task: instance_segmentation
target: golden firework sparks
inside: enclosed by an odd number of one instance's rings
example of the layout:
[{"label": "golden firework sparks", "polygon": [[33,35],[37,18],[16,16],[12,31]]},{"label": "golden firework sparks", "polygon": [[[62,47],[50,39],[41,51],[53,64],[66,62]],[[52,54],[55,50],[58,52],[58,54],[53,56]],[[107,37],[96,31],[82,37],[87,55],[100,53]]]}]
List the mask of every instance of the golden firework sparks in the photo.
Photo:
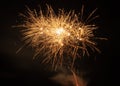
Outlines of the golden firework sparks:
[{"label": "golden firework sparks", "polygon": [[[27,46],[30,46],[35,49],[35,53],[34,57],[39,56],[42,60],[43,63],[51,63],[56,69],[56,67],[61,65],[62,67],[63,61],[64,63],[66,59],[70,59],[71,60],[69,65],[71,65],[71,68],[74,64],[74,61],[76,57],[81,57],[82,54],[84,56],[85,54],[89,55],[89,53],[87,49],[87,47],[90,47],[93,51],[95,50],[100,51],[98,50],[100,49],[96,48],[96,44],[94,40],[93,40],[95,37],[93,33],[93,32],[96,28],[96,26],[95,25],[91,25],[84,23],[95,18],[97,17],[95,17],[91,18],[93,13],[95,12],[95,10],[89,15],[85,22],[81,21],[82,17],[81,20],[79,17],[74,11],[66,12],[63,10],[59,10],[59,11],[56,15],[55,13],[51,6],[47,6],[47,11],[45,15],[41,9],[39,13],[38,13],[34,10],[35,11],[31,11],[29,8],[27,12],[28,14],[22,16],[25,18],[24,23],[19,26],[25,28],[22,30],[23,38]],[[81,17],[83,14],[83,7],[81,11]],[[80,51],[79,53],[77,52]]]}]

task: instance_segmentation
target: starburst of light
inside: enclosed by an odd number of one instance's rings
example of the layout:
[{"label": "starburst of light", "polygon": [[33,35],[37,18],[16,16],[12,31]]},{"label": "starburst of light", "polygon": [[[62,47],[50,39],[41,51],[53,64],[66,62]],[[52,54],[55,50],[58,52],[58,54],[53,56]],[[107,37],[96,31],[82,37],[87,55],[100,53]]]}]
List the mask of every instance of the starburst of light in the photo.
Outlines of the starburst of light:
[{"label": "starburst of light", "polygon": [[[23,28],[21,31],[23,35],[23,39],[28,47],[29,46],[30,46],[35,49],[35,53],[34,57],[35,57],[39,56],[42,60],[43,63],[50,63],[54,66],[52,67],[56,67],[68,62],[68,66],[69,65],[73,66],[74,64],[75,59],[78,57],[84,56],[85,54],[89,55],[89,53],[87,47],[91,48],[91,50],[95,50],[99,51],[98,47],[97,49],[96,47],[96,43],[94,40],[95,36],[94,36],[93,32],[96,28],[96,26],[87,24],[83,21],[79,17],[74,11],[66,12],[63,10],[58,10],[60,11],[56,14],[52,8],[53,7],[47,6],[47,10],[45,14],[41,9],[38,13],[34,10],[35,11],[31,11],[29,8],[27,12],[29,14],[25,15],[22,15],[25,19],[23,24],[19,26]],[[86,22],[95,18],[96,18],[96,16],[92,18],[91,17],[95,10],[86,18]],[[82,15],[83,13],[83,9],[82,7],[81,14]],[[78,52],[79,50],[79,54]]]}]

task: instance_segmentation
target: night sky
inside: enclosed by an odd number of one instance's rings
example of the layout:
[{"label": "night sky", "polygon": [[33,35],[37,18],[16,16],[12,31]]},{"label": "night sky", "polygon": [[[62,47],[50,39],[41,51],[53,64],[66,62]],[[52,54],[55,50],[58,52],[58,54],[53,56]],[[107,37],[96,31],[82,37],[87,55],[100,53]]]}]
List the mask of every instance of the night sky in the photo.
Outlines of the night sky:
[{"label": "night sky", "polygon": [[[20,18],[19,13],[25,13],[26,11],[26,7],[27,5],[30,9],[34,9],[39,10],[39,6],[40,7],[45,10],[45,8],[46,4],[51,5],[56,12],[58,8],[62,8],[66,11],[68,12],[70,10],[75,10],[76,13],[79,13],[82,5],[82,3],[85,7],[85,13],[89,13],[90,12],[96,8],[99,8],[96,12],[100,17],[94,21],[99,27],[97,31],[97,35],[108,38],[108,40],[106,41],[98,41],[98,46],[102,52],[101,54],[96,53],[91,55],[90,58],[86,58],[81,60],[79,64],[79,71],[84,71],[89,73],[84,77],[89,79],[89,81],[88,86],[110,86],[108,85],[118,86],[118,82],[117,78],[119,73],[118,71],[119,67],[118,68],[119,62],[119,55],[118,57],[119,49],[119,45],[118,47],[120,37],[119,36],[119,17],[119,6],[115,0],[107,0],[109,1],[101,0],[14,0],[12,1],[4,0],[0,2],[0,86],[10,85],[21,86],[27,85],[35,86],[39,85],[40,86],[60,86],[54,82],[53,82],[48,79],[55,73],[47,69],[48,66],[42,65],[40,64],[38,59],[34,60],[32,58],[33,54],[33,50],[32,49],[28,47],[23,48],[20,52],[16,54],[16,51],[24,44],[21,40],[21,36],[18,28],[12,27],[14,26],[21,23],[22,21],[21,16]],[[84,18],[88,15],[84,14]]]}]

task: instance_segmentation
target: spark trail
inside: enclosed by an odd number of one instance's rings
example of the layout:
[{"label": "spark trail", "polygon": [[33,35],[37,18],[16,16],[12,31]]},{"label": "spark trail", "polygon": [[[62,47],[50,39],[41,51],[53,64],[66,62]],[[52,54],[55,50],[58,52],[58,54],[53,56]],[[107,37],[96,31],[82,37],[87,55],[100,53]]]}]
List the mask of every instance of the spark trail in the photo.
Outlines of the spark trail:
[{"label": "spark trail", "polygon": [[[86,22],[88,22],[97,17],[92,17],[92,16],[96,10],[92,11],[90,15],[86,18],[85,23],[82,19],[82,17],[80,19],[79,15],[75,14],[75,12],[74,11],[66,12],[65,11],[60,9],[58,13],[56,14],[52,8],[51,6],[47,6],[47,10],[46,13],[43,13],[43,11],[37,12],[34,9],[33,11],[28,8],[27,15],[22,14],[22,15],[25,19],[22,25],[20,25],[18,26],[24,28],[21,30],[23,37],[24,42],[25,40],[25,45],[28,46],[30,46],[35,49],[35,51],[34,58],[38,56],[39,57],[42,59],[42,63],[50,63],[55,68],[57,68],[57,66],[61,66],[65,63],[69,62],[69,64],[68,65],[72,67],[74,64],[74,62],[77,57],[81,57],[85,55],[85,54],[89,55],[88,49],[87,49],[88,47],[92,49],[91,50],[100,52],[99,51],[99,50],[96,46],[96,42],[93,40],[96,38],[93,32],[93,31],[98,28],[94,25],[87,24]],[[83,15],[83,7],[81,11],[81,16],[84,16]],[[77,52],[80,51],[79,53]]]}]

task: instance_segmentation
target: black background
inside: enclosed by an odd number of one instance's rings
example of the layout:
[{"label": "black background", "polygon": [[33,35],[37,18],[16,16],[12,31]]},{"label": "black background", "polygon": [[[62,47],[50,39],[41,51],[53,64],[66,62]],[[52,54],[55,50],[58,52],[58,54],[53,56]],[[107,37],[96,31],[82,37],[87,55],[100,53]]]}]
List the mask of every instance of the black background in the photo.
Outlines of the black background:
[{"label": "black background", "polygon": [[98,32],[101,36],[109,38],[108,39],[108,41],[101,41],[98,43],[99,47],[102,52],[101,54],[95,54],[96,56],[96,60],[94,59],[95,58],[91,59],[90,58],[86,59],[82,66],[81,62],[80,65],[86,70],[88,69],[92,71],[89,78],[89,76],[87,76],[90,80],[90,84],[89,82],[88,86],[110,86],[108,85],[118,86],[119,80],[118,82],[117,76],[119,79],[119,71],[118,73],[119,65],[119,36],[119,8],[119,4],[113,0],[107,0],[109,1],[101,0],[16,0],[10,1],[5,0],[3,1],[1,0],[0,3],[0,84],[9,85],[21,86],[26,85],[26,86],[30,85],[35,86],[39,85],[42,86],[52,86],[56,84],[47,79],[52,75],[52,72],[48,71],[44,68],[45,67],[40,65],[39,61],[33,60],[32,57],[33,54],[32,49],[28,48],[24,48],[20,53],[16,54],[16,52],[23,44],[20,40],[20,34],[18,29],[16,28],[11,27],[20,23],[18,22],[22,22],[23,21],[19,21],[21,17],[20,18],[19,13],[25,13],[26,9],[25,5],[26,6],[27,6],[31,9],[38,9],[40,5],[44,10],[45,4],[51,5],[54,9],[55,11],[59,8],[63,8],[66,10],[64,11],[74,10],[77,12],[79,12],[83,3],[85,6],[86,13],[90,12],[96,8],[98,8],[97,12],[95,12],[101,16],[96,20],[96,22],[99,26]]}]

